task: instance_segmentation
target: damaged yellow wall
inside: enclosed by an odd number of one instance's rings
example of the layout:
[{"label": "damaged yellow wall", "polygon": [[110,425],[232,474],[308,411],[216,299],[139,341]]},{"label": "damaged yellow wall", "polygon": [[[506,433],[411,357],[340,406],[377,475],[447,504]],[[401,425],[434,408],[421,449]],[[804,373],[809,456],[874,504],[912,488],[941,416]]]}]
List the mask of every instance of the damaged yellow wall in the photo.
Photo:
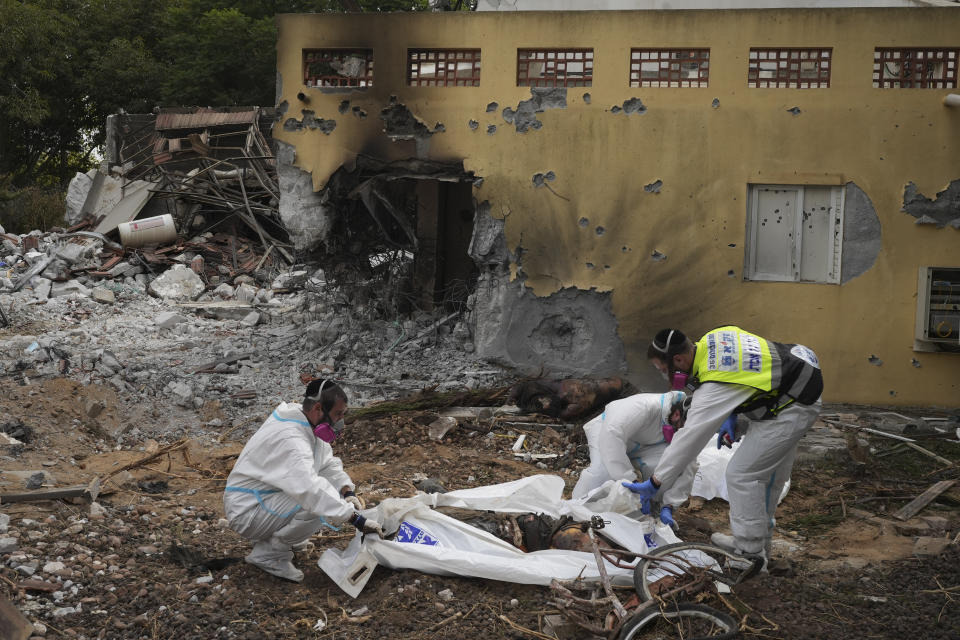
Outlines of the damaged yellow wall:
[{"label": "damaged yellow wall", "polygon": [[[827,382],[825,400],[857,403],[960,406],[960,354],[913,352],[918,266],[960,267],[960,230],[921,225],[901,211],[905,183],[912,181],[929,198],[960,176],[960,111],[941,104],[948,90],[872,88],[873,55],[875,46],[960,46],[960,9],[912,9],[362,14],[283,15],[279,17],[278,72],[285,118],[301,119],[301,108],[337,122],[333,132],[275,130],[275,138],[296,146],[298,167],[310,171],[319,190],[332,172],[361,153],[387,159],[414,157],[414,141],[392,142],[384,134],[380,112],[394,95],[431,129],[440,122],[446,130],[429,138],[428,159],[460,161],[485,180],[474,192],[478,201],[489,200],[494,216],[504,217],[508,248],[524,248],[520,272],[536,295],[546,296],[564,287],[609,291],[632,370],[647,369],[643,355],[650,336],[662,326],[677,326],[694,335],[720,324],[733,323],[776,340],[805,343],[820,355]],[[743,282],[747,183],[843,184],[852,181],[870,197],[882,227],[882,248],[871,269],[843,285]],[[529,88],[516,86],[517,47],[593,47],[594,86],[567,89],[567,107],[537,114],[543,128],[521,134],[503,120],[501,111],[531,97]],[[758,89],[746,87],[749,47],[833,47],[830,89]],[[632,88],[627,84],[630,47],[709,47],[710,88]],[[302,85],[301,50],[326,47],[374,48],[374,86],[367,90],[325,92]],[[406,48],[459,48],[482,48],[481,87],[422,88],[405,86]],[[628,115],[611,110],[633,97],[640,98],[647,112]],[[534,186],[533,175],[552,171],[557,175],[547,188]],[[658,194],[643,189],[658,179],[664,183]],[[338,112],[342,100],[349,100],[351,111]],[[296,97],[303,90],[309,105]]]}]

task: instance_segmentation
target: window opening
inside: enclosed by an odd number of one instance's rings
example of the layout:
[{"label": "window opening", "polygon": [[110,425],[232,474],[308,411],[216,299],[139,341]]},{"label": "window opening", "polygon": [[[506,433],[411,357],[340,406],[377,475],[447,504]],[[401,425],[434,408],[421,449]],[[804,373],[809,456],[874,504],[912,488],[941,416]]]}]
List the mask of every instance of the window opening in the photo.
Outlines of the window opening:
[{"label": "window opening", "polygon": [[951,351],[960,352],[960,268],[923,266],[919,269],[917,317],[914,350],[919,351]]},{"label": "window opening", "polygon": [[746,280],[840,283],[844,188],[837,186],[819,186],[751,185],[748,200],[748,209],[745,275]]},{"label": "window opening", "polygon": [[593,59],[593,49],[518,49],[517,58],[517,86],[550,87],[585,87],[592,86]]},{"label": "window opening", "polygon": [[480,49],[409,49],[407,55],[407,86],[480,86],[480,65],[481,53]]},{"label": "window opening", "polygon": [[635,48],[631,50],[630,69],[630,87],[708,87],[709,71],[709,49],[649,49]]},{"label": "window opening", "polygon": [[309,87],[369,87],[373,85],[373,49],[319,49],[319,50],[303,50],[303,64],[304,84]]},{"label": "window opening", "polygon": [[749,54],[748,77],[748,86],[756,88],[829,88],[832,48],[751,48]]},{"label": "window opening", "polygon": [[873,88],[920,88],[949,89],[957,87],[957,65],[960,49],[930,48],[883,48],[877,47],[874,54],[873,81]]}]

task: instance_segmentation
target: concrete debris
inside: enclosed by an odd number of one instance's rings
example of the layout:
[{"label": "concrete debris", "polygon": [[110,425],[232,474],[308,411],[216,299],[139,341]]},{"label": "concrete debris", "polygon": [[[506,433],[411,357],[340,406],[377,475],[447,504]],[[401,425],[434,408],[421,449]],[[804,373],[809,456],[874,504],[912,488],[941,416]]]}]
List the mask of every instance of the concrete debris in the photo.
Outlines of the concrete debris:
[{"label": "concrete debris", "polygon": [[104,287],[95,287],[91,293],[91,298],[97,302],[105,304],[112,304],[116,301],[116,297],[113,291]]},{"label": "concrete debris", "polygon": [[196,300],[205,290],[205,285],[198,275],[192,270],[183,265],[174,265],[173,267],[151,282],[148,289],[150,293],[160,298],[176,300]]}]

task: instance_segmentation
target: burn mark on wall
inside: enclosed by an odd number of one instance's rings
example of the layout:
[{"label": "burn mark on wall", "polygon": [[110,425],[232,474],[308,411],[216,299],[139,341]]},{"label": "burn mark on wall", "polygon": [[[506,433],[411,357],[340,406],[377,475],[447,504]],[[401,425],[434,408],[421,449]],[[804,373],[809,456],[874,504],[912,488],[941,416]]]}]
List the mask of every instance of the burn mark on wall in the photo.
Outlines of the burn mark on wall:
[{"label": "burn mark on wall", "polygon": [[384,122],[384,131],[389,138],[394,141],[405,140],[411,140],[415,141],[418,158],[425,156],[429,145],[429,140],[432,135],[442,132],[446,129],[442,123],[438,123],[431,129],[422,121],[413,114],[407,106],[397,100],[396,96],[391,96],[389,104],[381,110],[380,117]]},{"label": "burn mark on wall", "polygon": [[541,128],[543,123],[536,118],[536,114],[541,113],[549,109],[563,109],[567,107],[566,98],[566,88],[551,88],[531,87],[531,99],[519,102],[516,108],[507,107],[503,108],[502,117],[507,123],[515,126],[517,133],[525,133],[532,129],[537,130]]},{"label": "burn mark on wall", "polygon": [[882,230],[877,213],[867,194],[854,183],[850,182],[845,185],[841,279],[841,285],[869,270],[874,264],[882,247]]},{"label": "burn mark on wall", "polygon": [[938,228],[942,228],[948,225],[956,229],[960,229],[960,179],[955,179],[943,190],[937,193],[935,198],[931,200],[920,193],[916,185],[912,181],[907,184],[904,191],[902,211],[916,218],[916,224],[932,224]]},{"label": "burn mark on wall", "polygon": [[644,186],[644,190],[649,193],[658,194],[663,184],[662,180],[659,179],[655,181]]},{"label": "burn mark on wall", "polygon": [[316,111],[303,109],[302,112],[302,119],[288,118],[284,123],[283,127],[285,131],[295,132],[307,129],[318,130],[326,135],[330,135],[337,125],[336,121],[332,119],[317,118],[315,112]]}]

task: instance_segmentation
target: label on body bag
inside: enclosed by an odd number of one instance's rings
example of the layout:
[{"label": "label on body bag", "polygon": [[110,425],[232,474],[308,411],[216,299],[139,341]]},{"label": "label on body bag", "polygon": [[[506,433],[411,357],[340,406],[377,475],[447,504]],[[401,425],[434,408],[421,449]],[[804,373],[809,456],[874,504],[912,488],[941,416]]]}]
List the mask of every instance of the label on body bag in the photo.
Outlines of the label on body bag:
[{"label": "label on body bag", "polygon": [[400,525],[394,540],[395,542],[421,544],[431,546],[441,546],[440,541],[424,529],[414,525],[404,520]]}]

